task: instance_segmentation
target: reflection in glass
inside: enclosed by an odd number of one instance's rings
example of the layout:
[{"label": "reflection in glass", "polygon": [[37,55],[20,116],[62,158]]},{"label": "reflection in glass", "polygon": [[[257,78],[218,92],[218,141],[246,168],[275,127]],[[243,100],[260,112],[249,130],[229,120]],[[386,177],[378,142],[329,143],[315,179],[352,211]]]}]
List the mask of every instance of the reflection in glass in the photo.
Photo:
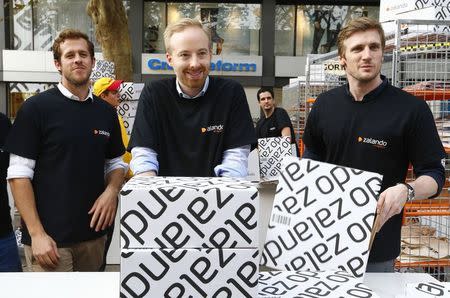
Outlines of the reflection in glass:
[{"label": "reflection in glass", "polygon": [[259,55],[259,35],[261,19],[261,15],[260,4],[240,4],[218,3],[169,3],[167,6],[167,21],[169,24],[186,17],[199,19],[212,30],[213,48],[213,54],[219,55],[222,54],[231,55],[235,54],[244,55]]},{"label": "reflection in glass", "polygon": [[13,4],[13,10],[14,14],[13,21],[13,27],[14,41],[13,48],[19,50],[40,50],[47,51],[51,50],[51,46],[58,33],[65,28],[75,28],[87,34],[91,41],[93,41],[97,51],[101,49],[95,41],[93,26],[92,22],[86,12],[86,6],[89,0],[62,0],[58,1],[52,0],[28,1],[26,5],[21,1],[15,0]]},{"label": "reflection in glass", "polygon": [[21,106],[24,101],[28,98],[43,91],[47,90],[51,88],[56,87],[56,84],[52,84],[26,83],[19,82],[15,83],[11,83],[8,85],[9,89],[8,112],[8,117],[13,120],[16,116],[17,112]]},{"label": "reflection in glass", "polygon": [[275,47],[274,51],[276,56],[294,56],[295,20],[295,5],[276,5],[275,12]]},{"label": "reflection in glass", "polygon": [[304,56],[308,54],[326,53],[337,49],[337,37],[342,27],[346,25],[350,20],[361,16],[368,16],[378,20],[379,7],[361,6],[329,5],[298,5],[297,10],[296,56]]},{"label": "reflection in glass", "polygon": [[166,27],[165,25],[166,23],[165,3],[152,1],[150,2],[144,2],[144,22],[143,53],[165,53],[164,41],[163,34]]}]

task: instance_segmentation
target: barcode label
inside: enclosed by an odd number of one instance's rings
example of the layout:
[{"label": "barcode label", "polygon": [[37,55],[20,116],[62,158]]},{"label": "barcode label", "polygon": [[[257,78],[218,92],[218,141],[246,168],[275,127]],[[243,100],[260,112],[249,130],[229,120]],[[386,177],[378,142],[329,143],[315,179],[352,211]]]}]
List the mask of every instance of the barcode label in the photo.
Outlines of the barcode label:
[{"label": "barcode label", "polygon": [[290,226],[291,220],[291,218],[290,217],[286,215],[278,214],[273,213],[272,215],[271,222],[274,223],[278,223],[278,224]]}]

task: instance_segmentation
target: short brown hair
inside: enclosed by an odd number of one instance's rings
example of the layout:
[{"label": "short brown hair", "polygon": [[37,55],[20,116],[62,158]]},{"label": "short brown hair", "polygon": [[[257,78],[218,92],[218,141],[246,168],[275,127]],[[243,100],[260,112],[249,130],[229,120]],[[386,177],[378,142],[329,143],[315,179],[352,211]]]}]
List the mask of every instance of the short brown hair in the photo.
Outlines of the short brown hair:
[{"label": "short brown hair", "polygon": [[379,33],[381,41],[381,47],[383,51],[385,47],[385,36],[384,31],[380,23],[373,19],[366,17],[362,17],[350,21],[345,27],[343,27],[339,33],[337,41],[338,50],[338,54],[340,57],[344,57],[345,50],[344,45],[344,41],[349,38],[353,34],[358,32],[362,32],[374,29]]},{"label": "short brown hair", "polygon": [[91,56],[91,58],[94,58],[94,46],[92,42],[91,42],[86,34],[78,30],[74,29],[66,29],[62,31],[61,31],[58,36],[55,40],[52,46],[52,48],[54,60],[60,61],[61,55],[61,51],[60,47],[61,43],[68,39],[85,39],[88,45],[88,50]]},{"label": "short brown hair", "polygon": [[176,22],[171,24],[165,29],[164,34],[164,42],[166,50],[169,54],[171,50],[169,46],[170,42],[170,39],[174,33],[183,32],[186,28],[191,27],[196,27],[202,29],[203,31],[206,35],[208,39],[209,47],[209,49],[212,49],[212,45],[211,34],[210,30],[204,26],[203,25],[199,20],[195,19],[187,18],[183,18]]}]

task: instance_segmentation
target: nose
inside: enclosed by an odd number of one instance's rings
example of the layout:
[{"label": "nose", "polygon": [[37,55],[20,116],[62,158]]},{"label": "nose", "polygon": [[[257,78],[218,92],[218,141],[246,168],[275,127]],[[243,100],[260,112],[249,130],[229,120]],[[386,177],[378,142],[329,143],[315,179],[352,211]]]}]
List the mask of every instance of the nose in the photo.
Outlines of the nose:
[{"label": "nose", "polygon": [[362,52],[362,55],[363,59],[367,60],[371,58],[371,51],[369,47],[370,46],[366,46]]},{"label": "nose", "polygon": [[191,68],[195,68],[199,66],[200,64],[200,58],[196,55],[192,55],[191,59],[190,60],[190,66]]}]

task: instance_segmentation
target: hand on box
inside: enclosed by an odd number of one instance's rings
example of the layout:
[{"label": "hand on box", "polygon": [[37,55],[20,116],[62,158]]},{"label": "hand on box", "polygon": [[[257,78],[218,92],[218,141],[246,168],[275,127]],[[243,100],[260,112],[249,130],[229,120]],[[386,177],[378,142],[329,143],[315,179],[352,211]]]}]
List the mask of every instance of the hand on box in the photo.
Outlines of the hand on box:
[{"label": "hand on box", "polygon": [[380,218],[380,223],[376,232],[378,232],[388,219],[397,214],[401,213],[407,199],[407,189],[403,184],[399,184],[388,188],[380,194],[377,205],[377,213]]},{"label": "hand on box", "polygon": [[117,206],[117,200],[118,192],[106,188],[104,192],[98,197],[93,206],[88,213],[93,215],[90,223],[90,227],[95,229],[96,232],[103,230],[110,226],[113,222],[115,217]]},{"label": "hand on box", "polygon": [[33,256],[41,267],[45,269],[53,269],[57,267],[59,260],[60,255],[59,255],[56,243],[48,234],[44,233],[32,237],[32,245],[31,245]]}]

